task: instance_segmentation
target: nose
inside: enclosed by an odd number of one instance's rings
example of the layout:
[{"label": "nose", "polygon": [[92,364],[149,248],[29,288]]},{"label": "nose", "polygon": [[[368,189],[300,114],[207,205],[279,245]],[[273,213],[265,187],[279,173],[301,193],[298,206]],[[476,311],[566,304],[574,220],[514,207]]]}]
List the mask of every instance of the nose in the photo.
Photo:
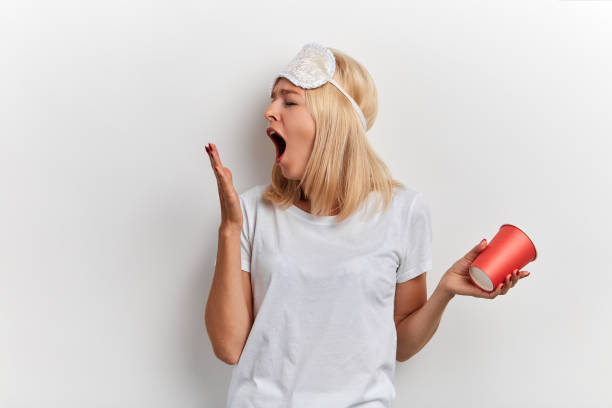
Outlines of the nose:
[{"label": "nose", "polygon": [[273,108],[273,103],[270,103],[270,104],[264,113],[264,117],[269,121],[275,120],[278,120],[278,117],[276,113]]}]

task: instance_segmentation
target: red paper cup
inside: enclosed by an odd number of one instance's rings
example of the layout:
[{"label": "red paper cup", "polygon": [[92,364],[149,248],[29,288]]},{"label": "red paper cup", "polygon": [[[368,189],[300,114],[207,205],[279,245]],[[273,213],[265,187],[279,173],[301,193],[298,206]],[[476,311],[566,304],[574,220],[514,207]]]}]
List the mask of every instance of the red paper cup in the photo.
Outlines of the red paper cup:
[{"label": "red paper cup", "polygon": [[537,255],[535,246],[529,237],[522,230],[515,226],[510,224],[503,224],[488,245],[476,258],[472,263],[469,269],[469,274],[470,278],[475,285],[488,292],[492,292],[500,283],[504,282],[507,275],[512,273],[515,269],[521,269],[526,265],[536,259]]}]

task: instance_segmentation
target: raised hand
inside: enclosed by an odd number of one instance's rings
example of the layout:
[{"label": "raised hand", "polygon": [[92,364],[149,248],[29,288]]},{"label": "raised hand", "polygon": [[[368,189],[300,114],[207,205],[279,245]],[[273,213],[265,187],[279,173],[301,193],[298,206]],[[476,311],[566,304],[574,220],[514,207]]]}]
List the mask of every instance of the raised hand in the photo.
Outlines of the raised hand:
[{"label": "raised hand", "polygon": [[239,198],[232,181],[232,174],[230,170],[222,165],[217,148],[215,144],[209,143],[205,148],[210,160],[211,166],[216,177],[218,188],[221,212],[221,222],[220,229],[240,232],[242,228],[243,220],[242,212]]}]

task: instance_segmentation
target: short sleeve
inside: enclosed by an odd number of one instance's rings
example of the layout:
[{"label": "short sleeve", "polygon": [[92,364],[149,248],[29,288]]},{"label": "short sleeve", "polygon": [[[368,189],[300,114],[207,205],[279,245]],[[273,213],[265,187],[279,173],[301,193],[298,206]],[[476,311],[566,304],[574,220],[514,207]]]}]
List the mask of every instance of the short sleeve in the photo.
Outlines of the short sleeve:
[{"label": "short sleeve", "polygon": [[429,206],[422,193],[418,192],[412,201],[408,213],[403,236],[403,251],[401,252],[399,265],[397,271],[397,283],[402,283],[432,269],[432,229],[431,216]]},{"label": "short sleeve", "polygon": [[252,221],[249,216],[253,213],[250,208],[247,208],[248,202],[246,198],[242,195],[239,195],[240,201],[243,217],[243,224],[241,232],[241,238],[240,242],[241,252],[241,269],[247,272],[251,272],[251,266],[250,268],[251,260],[252,241],[251,236],[251,223]]},{"label": "short sleeve", "polygon": [[[243,223],[240,238],[241,268],[243,270],[250,273],[251,269],[250,265],[251,263],[252,240],[251,235],[253,218],[252,216],[254,209],[249,206],[250,202],[246,192],[239,195],[239,199],[243,217]],[[213,265],[213,271],[216,266],[216,258]]]}]

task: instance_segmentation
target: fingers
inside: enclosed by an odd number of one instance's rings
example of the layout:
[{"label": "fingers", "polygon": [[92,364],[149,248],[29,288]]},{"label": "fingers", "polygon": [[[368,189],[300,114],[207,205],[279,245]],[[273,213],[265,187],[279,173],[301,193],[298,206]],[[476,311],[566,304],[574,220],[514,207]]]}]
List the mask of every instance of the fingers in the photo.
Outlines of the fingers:
[{"label": "fingers", "polygon": [[211,144],[212,148],[211,149],[212,156],[214,160],[215,165],[214,167],[217,172],[219,176],[224,193],[229,193],[231,181],[230,176],[229,169],[226,169],[222,164],[215,144]]},{"label": "fingers", "polygon": [[216,145],[211,143],[210,146],[211,146],[210,150],[211,152],[212,158],[216,167],[221,168],[222,170],[223,166],[220,159]]},{"label": "fingers", "polygon": [[498,295],[504,295],[512,288],[516,285],[519,280],[527,276],[531,273],[527,271],[520,271],[516,268],[512,273],[507,275],[503,283],[500,283],[495,291],[491,292],[489,297],[492,298],[496,297]]},{"label": "fingers", "polygon": [[[208,155],[210,162],[212,168],[216,178],[217,178],[219,188],[221,187],[219,181],[219,176],[218,167],[216,163],[216,159],[213,156],[212,145],[211,147],[209,142],[209,145],[205,146],[206,151]],[[221,195],[221,190],[219,192]]]},{"label": "fingers", "polygon": [[218,169],[222,168],[221,160],[219,156],[218,151],[215,144],[209,143],[205,148],[209,156],[213,170],[218,171]]},{"label": "fingers", "polygon": [[488,245],[486,239],[483,239],[483,240],[470,250],[464,257],[469,263],[473,262],[476,258],[487,246]]},{"label": "fingers", "polygon": [[513,277],[514,275],[514,270],[513,273],[507,275],[502,286],[500,295],[505,295],[509,290],[510,288],[514,286],[515,281]]},{"label": "fingers", "polygon": [[220,179],[224,181],[225,179],[225,169],[222,164],[221,161],[218,151],[215,144],[210,144],[209,150],[211,159],[213,166],[213,168],[220,177]]},{"label": "fingers", "polygon": [[501,294],[502,294],[502,288],[504,287],[504,283],[500,283],[495,290],[491,292],[488,294],[488,298],[492,299],[496,297]]},{"label": "fingers", "polygon": [[222,223],[241,225],[242,221],[242,215],[239,198],[233,185],[232,174],[229,168],[223,167],[216,144],[209,143],[206,149],[216,176],[221,206]]},{"label": "fingers", "polygon": [[217,147],[210,143],[205,147],[208,154],[212,168],[216,178],[220,203],[221,213],[222,219],[226,218],[225,217],[225,200],[224,187],[221,180],[222,176],[218,166],[217,161],[218,153],[214,152],[213,145],[215,148]]}]

